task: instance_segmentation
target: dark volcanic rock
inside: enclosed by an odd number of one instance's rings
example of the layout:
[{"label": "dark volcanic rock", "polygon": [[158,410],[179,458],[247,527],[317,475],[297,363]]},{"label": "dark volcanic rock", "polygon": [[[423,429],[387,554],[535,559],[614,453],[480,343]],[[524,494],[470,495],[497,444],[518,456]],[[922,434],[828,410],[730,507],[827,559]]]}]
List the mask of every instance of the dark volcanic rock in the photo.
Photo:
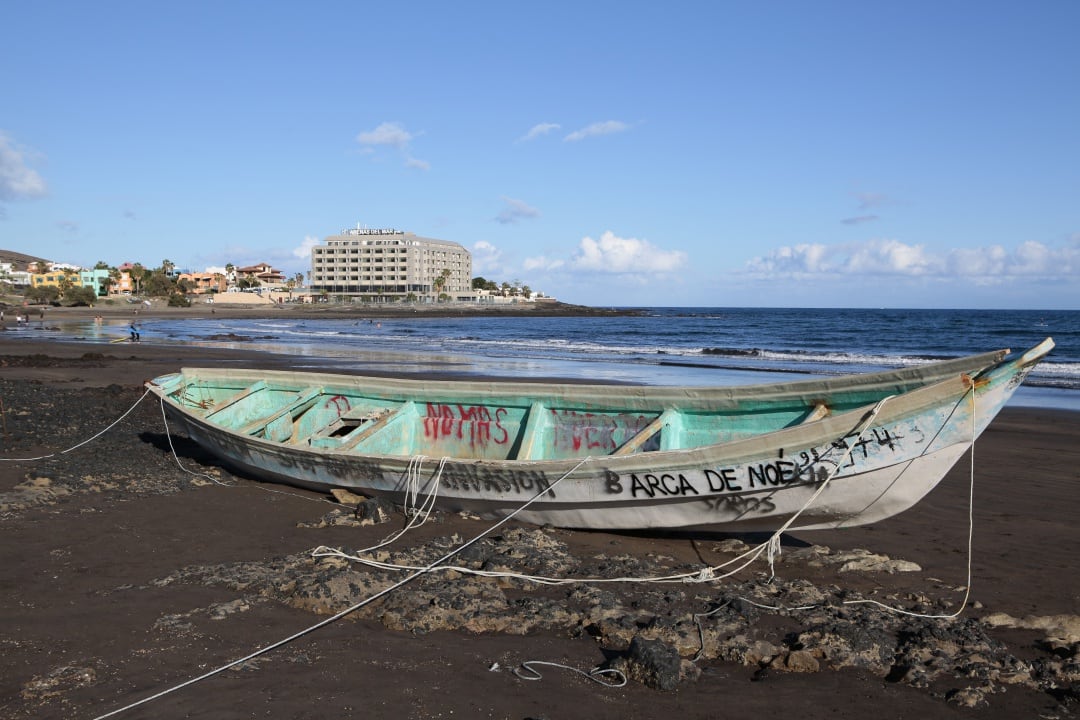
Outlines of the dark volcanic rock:
[{"label": "dark volcanic rock", "polygon": [[621,670],[629,678],[655,689],[666,691],[671,691],[677,688],[683,676],[683,661],[675,648],[659,640],[651,640],[636,635],[631,642],[628,652],[621,662],[614,662],[612,668]]}]

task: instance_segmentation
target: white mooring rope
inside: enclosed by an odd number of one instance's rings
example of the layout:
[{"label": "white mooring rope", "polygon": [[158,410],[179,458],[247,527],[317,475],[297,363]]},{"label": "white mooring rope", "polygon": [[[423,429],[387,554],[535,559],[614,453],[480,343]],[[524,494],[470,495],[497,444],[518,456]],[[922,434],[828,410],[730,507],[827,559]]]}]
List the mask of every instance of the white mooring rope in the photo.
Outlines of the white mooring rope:
[{"label": "white mooring rope", "polygon": [[[387,588],[318,623],[234,661],[151,696],[95,718],[102,720],[159,698],[210,677],[273,650],[340,619],[427,573],[440,569],[491,577],[511,577],[543,584],[635,582],[714,582],[731,576],[746,568],[765,553],[770,567],[770,580],[775,576],[774,561],[781,551],[780,538],[817,499],[837,474],[855,446],[847,444],[844,454],[802,507],[764,542],[724,563],[693,572],[653,578],[552,578],[512,573],[495,573],[443,565],[446,561],[500,527],[547,493],[591,459],[587,456],[566,473],[492,526],[430,564],[422,567],[398,566],[365,559],[323,546],[312,552],[313,557],[337,556],[385,569],[410,570],[411,574]],[[358,552],[369,552],[394,542],[407,532],[424,524],[433,510],[447,458],[442,458],[436,471],[425,487],[430,489],[418,507],[417,500],[422,492],[421,481],[424,456],[415,456],[406,471],[406,508],[410,518],[405,528],[378,545]],[[929,619],[951,619],[959,616],[967,606],[971,590],[974,519],[973,514],[976,423],[975,388],[973,383],[970,388],[972,400],[966,582],[964,599],[955,613],[946,614],[924,614],[893,607],[872,599],[842,601],[844,605],[870,604],[892,613]],[[626,679],[618,671],[595,668],[588,673],[565,665],[543,661],[527,661],[514,673],[524,680],[539,680],[542,676],[532,666],[543,665],[568,669],[609,687],[622,687]],[[117,419],[95,435],[62,451],[29,458],[0,458],[8,462],[33,462],[69,453],[90,443],[108,432],[128,416],[151,393],[148,388],[139,399]],[[207,474],[191,471],[180,462],[173,443],[162,397],[162,417],[171,452],[178,466],[187,473],[208,479],[222,486],[234,487]],[[854,431],[860,434],[872,423],[886,403],[895,396],[889,396],[879,401]],[[703,642],[701,620],[726,607],[726,603],[713,611],[693,615]],[[752,605],[773,610],[809,610],[817,605],[788,608],[771,607],[741,598]],[[599,678],[607,673],[622,677],[618,685]],[[745,559],[743,563],[721,575],[714,572]]]},{"label": "white mooring rope", "polygon": [[126,411],[112,423],[96,434],[85,440],[73,446],[61,451],[35,457],[25,458],[0,458],[0,461],[15,462],[31,462],[50,458],[69,453],[95,440],[106,433],[128,416],[142,401],[151,392],[148,388],[139,399]]},{"label": "white mooring rope", "polygon": [[103,720],[154,700],[206,679],[291,642],[318,629],[337,621],[342,618],[409,583],[467,548],[507,522],[538,499],[553,490],[560,482],[583,466],[592,457],[586,457],[552,483],[542,489],[518,508],[476,536],[447,553],[427,566],[412,573],[396,583],[364,599],[328,618],[300,631],[208,672],[138,701],[96,717],[94,720]]}]

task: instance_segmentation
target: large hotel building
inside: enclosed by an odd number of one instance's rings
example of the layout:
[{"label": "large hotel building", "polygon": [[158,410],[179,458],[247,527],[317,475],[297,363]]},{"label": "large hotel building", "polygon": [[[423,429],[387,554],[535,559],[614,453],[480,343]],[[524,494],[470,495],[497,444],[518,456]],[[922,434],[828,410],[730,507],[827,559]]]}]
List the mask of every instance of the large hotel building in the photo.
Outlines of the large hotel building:
[{"label": "large hotel building", "polygon": [[472,288],[472,261],[470,252],[458,243],[422,237],[393,229],[371,229],[358,227],[326,238],[324,243],[313,247],[311,255],[312,268],[309,286],[313,290],[370,301],[383,302],[406,300],[434,302],[444,295],[451,300],[475,300]]}]

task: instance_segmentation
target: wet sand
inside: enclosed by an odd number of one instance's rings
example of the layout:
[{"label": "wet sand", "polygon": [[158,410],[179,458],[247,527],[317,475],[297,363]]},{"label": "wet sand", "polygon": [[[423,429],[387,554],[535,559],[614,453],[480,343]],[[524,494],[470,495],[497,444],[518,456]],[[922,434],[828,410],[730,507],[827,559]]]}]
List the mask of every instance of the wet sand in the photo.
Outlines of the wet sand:
[{"label": "wet sand", "polygon": [[[125,344],[104,349],[72,343],[7,341],[0,335],[2,578],[0,585],[0,718],[94,718],[181,683],[312,625],[328,615],[288,584],[310,582],[297,569],[315,546],[365,548],[402,526],[400,514],[381,525],[328,524],[340,508],[321,495],[232,476],[180,436],[172,439],[184,467],[226,484],[199,478],[177,467],[156,405],[145,401],[103,436],[71,452],[37,461],[9,461],[55,453],[87,440],[132,407],[142,394],[141,381],[186,365],[287,367],[290,358],[228,350]],[[711,609],[710,599],[735,592],[722,584],[657,591],[618,585],[584,604],[616,603],[625,614],[590,625],[543,625],[528,613],[531,605],[569,606],[581,598],[515,586],[499,589],[523,624],[493,631],[497,618],[433,629],[407,618],[442,602],[436,586],[451,590],[461,581],[446,577],[426,589],[405,587],[383,607],[329,625],[254,660],[117,716],[230,718],[403,717],[563,718],[742,717],[795,713],[805,718],[920,717],[1076,717],[1079,673],[1076,615],[1080,610],[1080,580],[1075,559],[1080,413],[1008,407],[981,438],[975,452],[973,590],[963,619],[1001,647],[993,652],[1041,671],[1055,670],[1058,685],[1014,681],[969,657],[925,683],[818,655],[813,667],[797,666],[795,647],[788,643],[784,661],[707,657],[673,690],[659,690],[635,680],[620,688],[603,687],[565,669],[542,667],[543,680],[526,682],[511,671],[529,660],[555,662],[586,671],[627,651],[615,638],[661,631],[667,622]],[[842,531],[791,533],[776,575],[795,588],[801,584],[922,605],[958,603],[965,580],[969,464],[964,458],[928,498],[905,514],[873,526]],[[581,562],[650,558],[650,562],[693,568],[720,555],[732,538],[714,535],[614,533],[544,531]],[[920,572],[844,572],[795,559],[812,544],[840,553],[860,548],[919,564]],[[779,648],[794,634],[810,630],[807,615],[754,611],[751,631],[757,640]],[[484,522],[448,514],[398,542],[413,549],[455,535],[468,540],[489,526]],[[740,592],[767,579],[767,566],[740,573]],[[951,653],[946,622],[937,652]],[[325,567],[308,589],[333,577]],[[1021,627],[1001,627],[1002,617],[1017,618]]]}]

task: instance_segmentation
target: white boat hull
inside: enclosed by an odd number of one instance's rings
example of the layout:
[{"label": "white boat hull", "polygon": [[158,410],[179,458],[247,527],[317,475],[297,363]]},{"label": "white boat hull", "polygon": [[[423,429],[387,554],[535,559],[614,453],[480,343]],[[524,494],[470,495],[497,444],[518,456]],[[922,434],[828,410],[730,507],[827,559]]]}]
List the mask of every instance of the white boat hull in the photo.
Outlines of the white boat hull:
[{"label": "white boat hull", "polygon": [[974,378],[962,374],[881,400],[877,403],[759,435],[693,448],[534,460],[406,456],[315,448],[303,443],[253,437],[214,424],[212,414],[179,405],[178,379],[156,380],[149,386],[162,397],[170,416],[196,441],[230,466],[262,478],[323,490],[336,487],[418,504],[433,493],[439,508],[500,518],[514,512],[522,521],[565,527],[605,529],[700,528],[737,532],[773,530],[794,518],[793,529],[837,528],[876,522],[909,509],[930,492],[979,436],[1033,367],[1053,346],[1049,340],[1015,360],[1002,362]]}]

